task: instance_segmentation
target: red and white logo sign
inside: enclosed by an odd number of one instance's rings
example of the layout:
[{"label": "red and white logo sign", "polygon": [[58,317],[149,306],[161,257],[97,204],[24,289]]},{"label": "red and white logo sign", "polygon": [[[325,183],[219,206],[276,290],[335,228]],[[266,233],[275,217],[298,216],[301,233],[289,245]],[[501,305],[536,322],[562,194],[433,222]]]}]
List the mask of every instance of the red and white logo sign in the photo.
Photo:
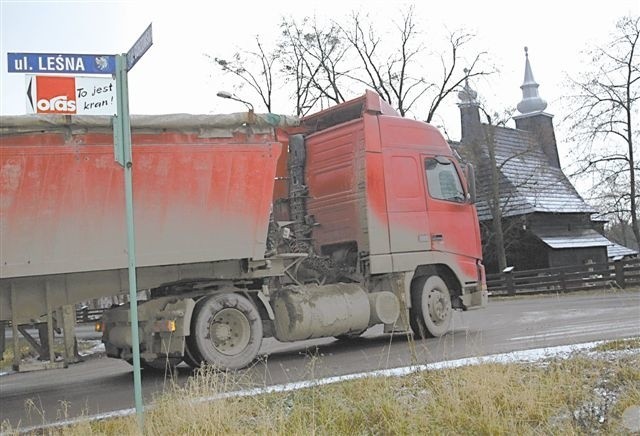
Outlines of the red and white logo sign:
[{"label": "red and white logo sign", "polygon": [[27,89],[27,109],[28,113],[43,114],[86,115],[116,115],[116,90],[115,79],[108,77],[68,76],[51,76],[27,75],[26,81]]},{"label": "red and white logo sign", "polygon": [[41,76],[35,76],[35,84],[37,91],[33,105],[35,110],[34,112],[38,114],[76,114],[76,94],[75,77],[69,77]]}]

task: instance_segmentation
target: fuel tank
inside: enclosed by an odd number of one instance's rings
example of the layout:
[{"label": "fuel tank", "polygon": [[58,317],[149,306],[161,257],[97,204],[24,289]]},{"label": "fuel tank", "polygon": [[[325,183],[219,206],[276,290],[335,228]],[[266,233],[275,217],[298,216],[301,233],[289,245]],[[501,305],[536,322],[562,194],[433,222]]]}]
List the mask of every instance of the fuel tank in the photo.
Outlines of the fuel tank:
[{"label": "fuel tank", "polygon": [[271,299],[275,317],[275,337],[280,341],[286,342],[316,338],[336,336],[362,332],[370,326],[382,322],[394,323],[399,314],[399,304],[395,295],[389,292],[381,292],[369,295],[360,285],[340,283],[320,286],[316,285],[292,286],[276,291]]}]

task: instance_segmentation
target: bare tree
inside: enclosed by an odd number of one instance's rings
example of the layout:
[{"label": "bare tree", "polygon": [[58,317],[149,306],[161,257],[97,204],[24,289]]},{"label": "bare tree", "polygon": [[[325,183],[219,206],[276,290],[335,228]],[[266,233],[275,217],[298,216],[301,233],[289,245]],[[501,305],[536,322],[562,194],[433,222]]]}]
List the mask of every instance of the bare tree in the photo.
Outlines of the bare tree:
[{"label": "bare tree", "polygon": [[[465,159],[474,163],[477,169],[479,199],[485,203],[492,218],[481,223],[482,231],[484,257],[490,264],[494,259],[500,272],[515,259],[510,259],[509,253],[514,253],[522,246],[523,226],[522,216],[518,209],[520,202],[519,189],[539,188],[545,190],[546,186],[535,186],[540,178],[539,173],[542,169],[537,166],[525,168],[517,175],[513,175],[513,165],[522,165],[518,161],[528,160],[535,149],[535,143],[529,142],[525,147],[500,149],[497,138],[500,129],[505,129],[508,121],[512,118],[514,109],[509,109],[500,114],[496,112],[492,116],[483,104],[478,103],[478,109],[485,121],[479,128],[464,139],[460,150]],[[475,92],[465,87],[462,93]],[[504,176],[505,171],[512,173],[508,178]]]},{"label": "bare tree", "polygon": [[[416,107],[427,108],[426,121],[430,123],[442,103],[467,78],[491,74],[480,66],[486,52],[473,53],[470,59],[466,56],[473,35],[462,30],[449,34],[447,54],[436,54],[439,72],[428,77],[425,66],[430,64],[432,54],[426,52],[424,38],[414,18],[414,10],[411,6],[403,14],[391,36],[398,37],[394,43],[387,37],[383,43],[382,33],[358,13],[352,13],[347,25],[332,21],[325,24],[318,23],[315,18],[305,18],[299,21],[283,17],[280,26],[281,33],[276,50],[266,51],[259,38],[256,38],[256,49],[236,52],[231,59],[212,58],[222,71],[233,75],[257,94],[268,110],[272,110],[274,89],[288,85],[297,115],[304,115],[313,109],[343,102],[348,98],[350,87],[356,84],[365,85],[374,89],[403,116]],[[274,86],[280,78],[282,83]],[[463,70],[462,64],[469,66]]]},{"label": "bare tree", "polygon": [[623,178],[624,173],[617,171],[608,171],[598,174],[599,182],[598,186],[591,189],[590,194],[590,199],[597,208],[601,217],[605,218],[609,220],[609,224],[607,228],[614,226],[624,227],[631,234],[631,239],[627,238],[627,232],[624,233],[625,238],[622,240],[613,238],[619,243],[628,247],[633,246],[637,246],[633,229],[630,206],[630,194],[629,181]]},{"label": "bare tree", "polygon": [[[416,104],[424,98],[429,99],[426,121],[431,122],[437,110],[444,100],[458,89],[468,78],[490,74],[492,72],[483,70],[480,65],[486,53],[480,52],[473,55],[471,59],[463,59],[466,50],[474,35],[463,31],[456,31],[448,35],[448,44],[447,53],[437,55],[441,70],[437,78],[425,76],[425,65],[430,60],[424,42],[425,38],[414,19],[414,7],[409,7],[402,15],[400,22],[396,24],[397,43],[385,46],[380,31],[358,13],[352,13],[349,24],[341,26],[342,32],[357,54],[361,67],[359,71],[362,75],[350,74],[353,80],[372,88],[399,111],[401,116],[405,116]],[[464,70],[461,65],[468,65]]]},{"label": "bare tree", "polygon": [[300,43],[302,36],[302,31],[295,21],[289,20],[283,18],[280,25],[281,31],[281,38],[279,45],[280,51],[282,55],[282,72],[287,83],[293,84],[293,95],[295,103],[295,111],[296,115],[301,116],[305,115],[312,108],[313,108],[321,97],[319,93],[315,92],[314,84],[320,69],[318,65],[314,68],[309,68],[310,66],[305,56],[306,51],[304,45]]},{"label": "bare tree", "polygon": [[[503,224],[503,208],[507,207],[509,203],[508,199],[512,194],[512,192],[502,192],[500,180],[502,169],[514,156],[499,162],[496,156],[496,148],[495,131],[498,126],[504,126],[510,116],[500,118],[497,113],[492,117],[483,106],[478,107],[487,120],[487,124],[481,127],[482,136],[471,142],[471,147],[475,162],[480,162],[481,158],[482,148],[477,139],[481,139],[484,143],[486,152],[488,156],[488,168],[485,167],[488,172],[489,179],[488,190],[484,193],[492,217],[491,226],[496,258],[498,265],[499,271],[503,271],[507,267],[506,248]],[[487,173],[482,175],[486,177]]]},{"label": "bare tree", "polygon": [[[577,79],[571,79],[571,93],[567,98],[573,112],[567,117],[580,152],[575,155],[573,176],[590,176],[594,182],[592,197],[615,195],[614,201],[608,201],[611,213],[628,212],[636,242],[640,244],[640,230],[638,226],[638,198],[637,175],[638,168],[634,154],[634,144],[638,139],[638,106],[640,95],[640,70],[638,58],[640,31],[640,17],[624,17],[619,20],[609,43],[602,47],[597,47],[589,52],[591,69],[587,70]],[[611,193],[610,186],[623,187]]]},{"label": "bare tree", "polygon": [[[464,53],[468,45],[475,35],[462,30],[450,33],[448,37],[448,51],[447,55],[440,54],[441,75],[438,81],[433,82],[436,86],[437,90],[431,99],[426,122],[431,122],[437,110],[444,100],[458,89],[470,78],[492,74],[493,70],[485,70],[481,68],[481,63],[487,52],[479,52],[472,55],[470,61],[465,58]],[[468,65],[464,69],[462,65]]]},{"label": "bare tree", "polygon": [[382,40],[379,32],[370,24],[365,24],[359,13],[353,13],[348,27],[343,26],[341,30],[357,54],[362,66],[363,76],[351,75],[352,79],[372,88],[388,102],[396,107],[401,116],[405,116],[415,103],[434,85],[427,83],[424,77],[412,75],[416,72],[416,60],[425,49],[413,18],[413,6],[403,13],[402,22],[396,26],[399,38],[397,46],[393,46],[391,51],[385,50],[381,45]]},{"label": "bare tree", "polygon": [[204,55],[211,59],[220,67],[222,71],[237,77],[243,83],[248,85],[260,99],[268,112],[272,112],[273,106],[273,99],[275,64],[279,56],[278,50],[270,51],[266,51],[258,35],[255,39],[257,50],[237,51],[230,60]]},{"label": "bare tree", "polygon": [[331,23],[323,28],[315,19],[305,18],[299,22],[292,19],[283,18],[281,24],[282,38],[280,46],[284,61],[284,72],[295,85],[296,110],[299,115],[305,114],[318,103],[325,99],[330,105],[345,102],[344,81],[348,74],[346,66],[347,55],[349,48],[344,42],[339,31],[337,24]]},{"label": "bare tree", "polygon": [[609,221],[605,227],[605,231],[607,238],[620,244],[626,247],[637,249],[640,248],[635,243],[635,239],[630,225],[626,218],[621,217],[618,215],[614,215],[613,219]]},{"label": "bare tree", "polygon": [[281,33],[276,49],[266,50],[258,35],[255,40],[256,46],[255,50],[239,50],[229,59],[207,55],[223,72],[236,77],[241,85],[247,85],[256,94],[270,113],[273,109],[274,90],[278,89],[284,95],[283,86],[292,85],[296,115],[304,115],[324,100],[329,104],[341,103],[345,101],[341,83],[346,73],[341,70],[348,47],[344,44],[339,31],[334,23],[325,28],[319,26],[315,20],[305,18],[299,22],[292,19],[282,18],[280,26]]}]

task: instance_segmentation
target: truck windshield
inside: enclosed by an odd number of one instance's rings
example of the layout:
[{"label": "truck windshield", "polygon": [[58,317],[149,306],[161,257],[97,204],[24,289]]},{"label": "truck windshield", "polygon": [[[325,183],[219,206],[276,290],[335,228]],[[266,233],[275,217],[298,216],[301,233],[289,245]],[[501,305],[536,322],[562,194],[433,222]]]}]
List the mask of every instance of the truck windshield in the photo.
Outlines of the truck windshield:
[{"label": "truck windshield", "polygon": [[464,191],[454,164],[450,159],[441,157],[429,158],[425,159],[425,163],[428,191],[431,197],[435,199],[458,202],[463,203],[465,199]]}]

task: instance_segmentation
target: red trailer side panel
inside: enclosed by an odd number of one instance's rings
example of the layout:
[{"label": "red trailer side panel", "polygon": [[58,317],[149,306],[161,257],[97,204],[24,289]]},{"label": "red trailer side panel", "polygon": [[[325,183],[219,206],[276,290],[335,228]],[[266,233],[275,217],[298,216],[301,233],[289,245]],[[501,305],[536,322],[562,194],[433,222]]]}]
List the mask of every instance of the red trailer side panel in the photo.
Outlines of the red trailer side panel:
[{"label": "red trailer side panel", "polygon": [[[99,134],[65,135],[61,133],[34,133],[2,137],[0,147],[0,274],[2,278],[122,268],[127,267],[125,211],[123,171],[114,161],[111,135]],[[226,259],[263,258],[276,165],[282,146],[275,142],[248,144],[217,141],[173,133],[134,135],[133,172],[137,259],[139,266],[179,264]]]}]

